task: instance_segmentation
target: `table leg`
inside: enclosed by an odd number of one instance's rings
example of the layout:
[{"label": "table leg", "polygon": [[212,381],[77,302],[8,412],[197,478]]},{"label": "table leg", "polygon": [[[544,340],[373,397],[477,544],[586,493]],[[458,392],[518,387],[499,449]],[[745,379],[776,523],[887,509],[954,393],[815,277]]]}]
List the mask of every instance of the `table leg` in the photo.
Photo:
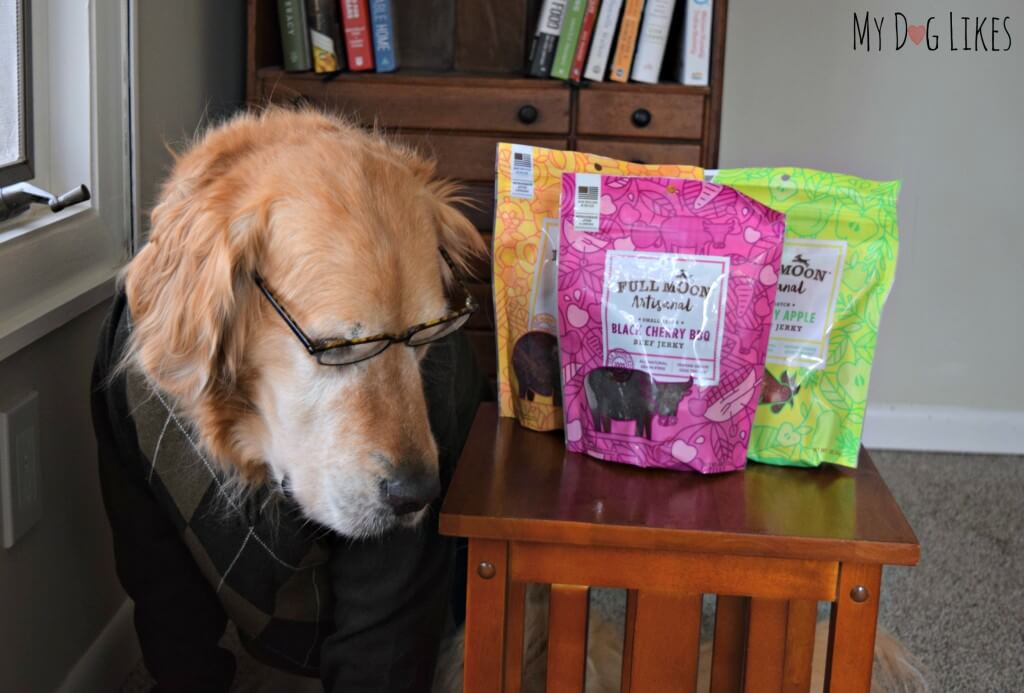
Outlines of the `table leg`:
[{"label": "table leg", "polygon": [[588,586],[555,584],[551,586],[547,663],[546,693],[579,693],[583,691],[586,670],[589,591]]},{"label": "table leg", "polygon": [[508,594],[506,616],[506,633],[504,675],[505,683],[505,693],[520,693],[522,687],[523,671],[525,606],[526,583],[511,581],[508,587]]},{"label": "table leg", "polygon": [[711,682],[710,687],[711,693],[737,693],[742,690],[744,660],[747,640],[747,631],[750,597],[719,595],[716,601],[715,626],[712,647]]},{"label": "table leg", "polygon": [[832,607],[825,684],[825,690],[829,693],[866,693],[870,692],[878,609],[879,605],[882,569],[880,565],[842,563],[840,567],[839,584],[837,598]]},{"label": "table leg", "polygon": [[506,623],[506,594],[508,587],[508,543],[503,541],[469,539],[467,602],[465,637],[464,693],[500,693],[503,689],[504,644]]},{"label": "table leg", "polygon": [[783,693],[806,693],[810,690],[817,612],[817,602],[812,600],[791,600],[788,605],[783,686]]},{"label": "table leg", "polygon": [[767,692],[774,693],[781,690],[783,681],[788,607],[788,602],[783,600],[760,598],[752,598],[750,606],[747,651],[744,675],[746,693]]},{"label": "table leg", "polygon": [[701,594],[660,593],[641,589],[637,595],[631,674],[631,685],[638,691],[674,691],[692,693],[696,690],[700,641],[700,629],[702,598]]},{"label": "table leg", "polygon": [[627,594],[622,669],[622,675],[620,689],[621,693],[632,693],[632,671],[638,590],[628,590]]}]

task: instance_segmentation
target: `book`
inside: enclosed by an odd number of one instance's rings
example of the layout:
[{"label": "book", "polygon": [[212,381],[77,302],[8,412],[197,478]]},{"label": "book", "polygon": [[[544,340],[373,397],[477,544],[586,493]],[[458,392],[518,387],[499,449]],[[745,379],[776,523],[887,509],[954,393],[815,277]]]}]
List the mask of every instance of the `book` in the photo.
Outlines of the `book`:
[{"label": "book", "polygon": [[551,70],[551,77],[568,80],[583,21],[584,16],[589,0],[569,0],[565,9],[565,13]]},{"label": "book", "polygon": [[419,69],[440,71],[452,69],[454,62],[455,0],[391,0],[398,61],[404,69]]},{"label": "book", "polygon": [[377,72],[393,72],[397,67],[397,55],[395,41],[395,30],[391,0],[370,0],[370,15],[372,31],[375,67]]},{"label": "book", "polygon": [[304,0],[278,0],[278,12],[282,43],[282,50],[284,67],[285,71],[309,71],[312,67],[311,54],[307,21]]},{"label": "book", "polygon": [[705,86],[709,85],[711,36],[712,30],[713,6],[712,0],[686,0],[685,37],[682,43],[683,48],[679,79],[682,84],[693,86]]},{"label": "book", "polygon": [[589,55],[584,72],[584,77],[593,81],[602,81],[606,73],[610,55],[624,0],[603,0],[594,31]]},{"label": "book", "polygon": [[631,77],[634,81],[654,84],[658,82],[666,45],[672,22],[672,16],[676,0],[648,0],[644,12],[632,69]]},{"label": "book", "polygon": [[588,0],[586,6],[569,77],[570,81],[579,82],[582,78],[582,74],[590,46],[598,11],[600,0]]},{"label": "book", "polygon": [[374,64],[370,33],[370,22],[368,12],[367,0],[340,0],[341,6],[342,23],[349,69],[353,71],[366,71],[374,69]]},{"label": "book", "polygon": [[531,46],[528,74],[537,77],[549,77],[562,27],[568,0],[544,0],[538,19],[537,27]]},{"label": "book", "polygon": [[626,0],[619,28],[619,33],[609,78],[614,81],[621,82],[627,82],[629,78],[644,4],[644,0]]},{"label": "book", "polygon": [[307,0],[307,10],[313,70],[318,73],[329,73],[336,72],[344,68],[344,59],[343,46],[340,35],[336,0]]}]

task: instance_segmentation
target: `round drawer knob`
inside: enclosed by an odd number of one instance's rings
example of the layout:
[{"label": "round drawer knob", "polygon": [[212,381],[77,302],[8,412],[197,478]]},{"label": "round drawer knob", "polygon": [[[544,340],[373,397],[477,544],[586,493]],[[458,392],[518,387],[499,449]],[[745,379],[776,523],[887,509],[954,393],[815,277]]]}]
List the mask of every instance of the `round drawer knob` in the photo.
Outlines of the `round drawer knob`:
[{"label": "round drawer knob", "polygon": [[646,128],[651,122],[652,118],[651,114],[647,109],[639,108],[632,113],[631,120],[634,126],[638,128]]},{"label": "round drawer knob", "polygon": [[535,106],[528,104],[522,106],[518,111],[517,116],[519,121],[524,124],[527,125],[533,124],[539,118],[539,112]]},{"label": "round drawer knob", "polygon": [[861,603],[865,602],[870,598],[870,593],[868,589],[862,585],[857,585],[850,591],[850,597],[854,602]]},{"label": "round drawer knob", "polygon": [[477,572],[480,577],[484,579],[492,579],[497,572],[493,563],[487,561],[483,561],[479,563]]}]

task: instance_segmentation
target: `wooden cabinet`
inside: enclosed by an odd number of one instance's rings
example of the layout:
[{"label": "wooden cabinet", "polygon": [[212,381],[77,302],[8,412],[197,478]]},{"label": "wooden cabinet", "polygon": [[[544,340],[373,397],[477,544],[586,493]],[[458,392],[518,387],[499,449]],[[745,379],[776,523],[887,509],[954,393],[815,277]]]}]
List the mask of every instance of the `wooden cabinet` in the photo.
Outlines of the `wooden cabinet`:
[{"label": "wooden cabinet", "polygon": [[[538,0],[453,0],[458,18],[452,45],[437,50],[453,49],[459,71],[431,72],[400,70],[392,74],[344,73],[331,77],[282,71],[276,0],[248,0],[247,97],[250,103],[311,104],[340,112],[368,127],[378,127],[438,160],[438,174],[465,182],[467,196],[474,204],[464,212],[488,239],[493,225],[494,146],[502,140],[561,149],[576,149],[627,160],[651,163],[678,163],[716,167],[717,160],[727,1],[716,0],[712,40],[712,84],[708,87],[688,87],[677,84],[571,83],[523,77],[525,65],[503,73],[492,71],[515,63],[516,46],[504,46],[498,57],[481,45],[480,31],[472,32],[472,17],[481,16],[516,27],[507,34],[524,43],[519,54],[526,56],[537,10]],[[496,372],[488,265],[483,267],[471,289],[488,309],[475,316],[468,327],[482,364],[492,378]],[[475,65],[490,72],[473,71]]]},{"label": "wooden cabinet", "polygon": [[699,88],[649,86],[638,90],[635,85],[602,84],[579,90],[576,130],[581,135],[613,136],[623,138],[666,138],[697,141],[701,140],[705,104],[707,100],[706,90]]}]

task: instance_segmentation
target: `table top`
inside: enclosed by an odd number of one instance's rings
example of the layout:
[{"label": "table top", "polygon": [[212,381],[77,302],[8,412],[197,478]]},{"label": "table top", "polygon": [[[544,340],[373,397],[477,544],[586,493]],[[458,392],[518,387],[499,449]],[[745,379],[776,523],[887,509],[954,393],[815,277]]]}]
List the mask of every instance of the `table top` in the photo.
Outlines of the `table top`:
[{"label": "table top", "polygon": [[514,419],[498,418],[495,404],[484,404],[478,413],[442,509],[440,525],[443,534],[492,539],[789,558],[911,565],[918,563],[920,552],[918,541],[867,452],[862,449],[857,470],[828,465],[817,468],[787,468],[751,463],[746,470],[707,477],[694,473],[638,468],[565,452],[561,431],[541,433],[521,428]]}]

